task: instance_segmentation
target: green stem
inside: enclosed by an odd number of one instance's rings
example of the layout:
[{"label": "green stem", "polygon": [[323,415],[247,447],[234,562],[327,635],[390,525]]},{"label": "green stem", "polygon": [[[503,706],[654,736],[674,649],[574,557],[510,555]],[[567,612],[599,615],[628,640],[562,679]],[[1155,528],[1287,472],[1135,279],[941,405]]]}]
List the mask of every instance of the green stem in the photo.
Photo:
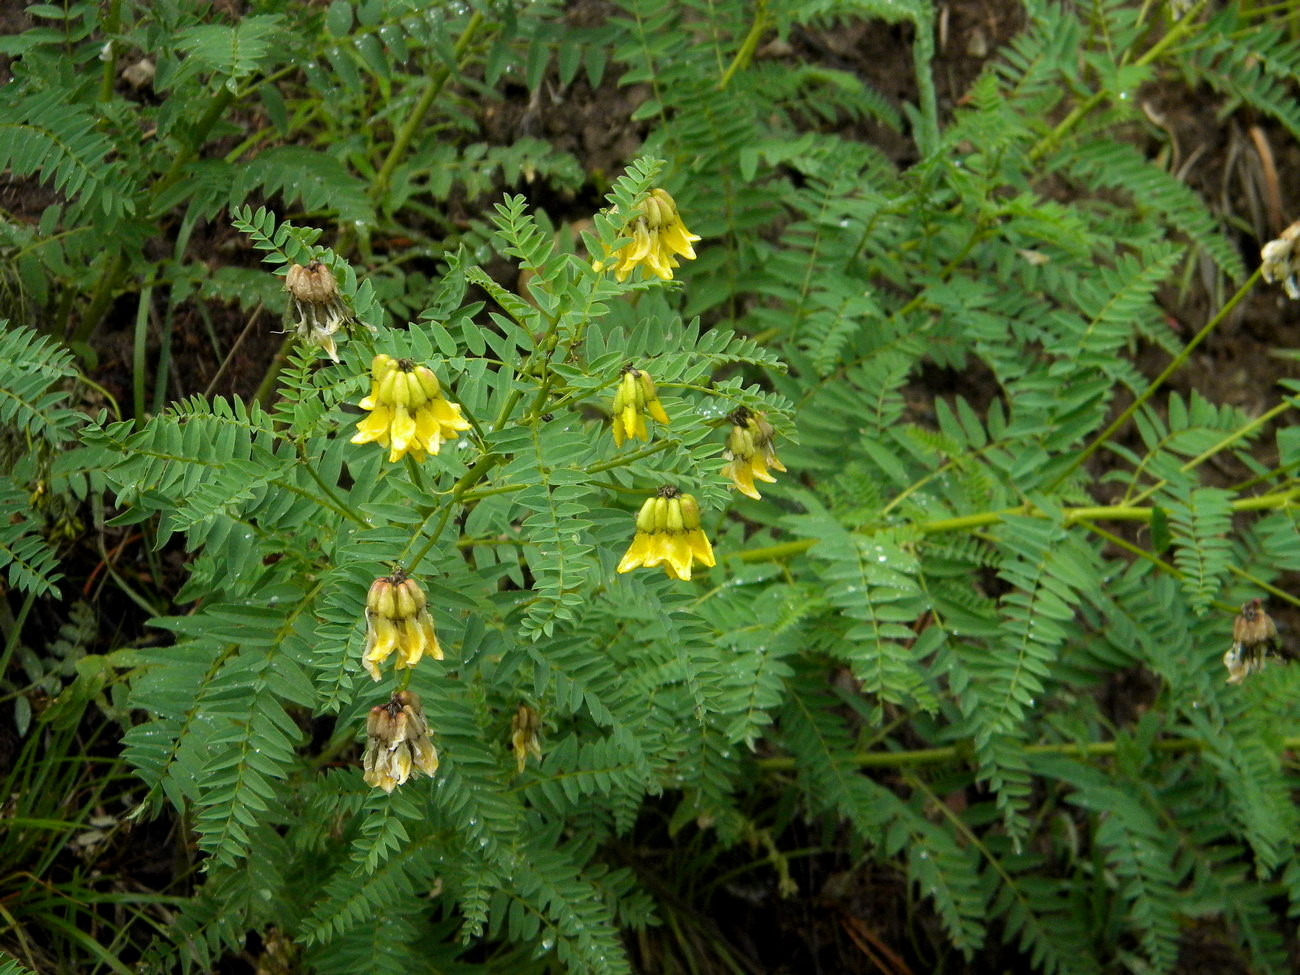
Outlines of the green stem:
[{"label": "green stem", "polygon": [[502,460],[501,456],[494,454],[482,454],[452,487],[448,493],[447,500],[440,513],[438,523],[425,544],[408,562],[408,572],[414,572],[415,568],[438,541],[456,505],[460,502],[467,491],[486,477],[491,468]]},{"label": "green stem", "polygon": [[316,466],[307,456],[304,443],[299,439],[295,444],[296,451],[301,462],[301,466],[326,496],[326,500],[318,501],[342,517],[353,522],[363,528],[369,527],[364,519],[349,509],[345,501],[337,496],[333,488],[326,483],[317,471]]},{"label": "green stem", "polygon": [[[425,88],[396,135],[392,146],[372,184],[371,200],[382,201],[385,197],[394,172],[404,157],[417,132],[421,129],[428,111],[451,75],[451,67],[443,65],[436,69],[428,79]],[[457,64],[481,27],[484,18],[480,12],[475,11],[455,44],[454,53]]]},{"label": "green stem", "polygon": [[[1028,154],[1029,161],[1038,161],[1050,151],[1094,109],[1106,99],[1110,93],[1104,90],[1095,93],[1071,110],[1054,128],[1051,132],[1041,138]],[[1141,57],[1134,63],[1143,66],[1151,63],[1163,54],[1168,47],[1180,40],[1195,27],[1199,26],[1194,20],[1209,0],[1201,0],[1190,10],[1158,41]]]},{"label": "green stem", "polygon": [[[958,531],[969,531],[996,524],[1009,516],[1047,518],[1050,514],[1026,503],[1021,506],[954,517],[914,523],[911,527],[926,535]],[[1153,508],[1145,506],[1102,505],[1063,509],[1064,525],[1097,521],[1151,521]],[[729,557],[747,563],[777,560],[806,552],[817,543],[817,539],[801,539],[734,553]],[[1286,509],[1293,506],[1300,497],[1300,486],[1260,496],[1236,499],[1229,504],[1234,512]]]},{"label": "green stem", "polygon": [[[869,752],[852,754],[847,762],[860,768],[906,768],[950,763],[967,760],[974,752],[968,742],[955,745],[893,752]],[[1120,746],[1118,742],[1105,742],[1026,745],[1023,751],[1028,755],[1064,755],[1085,758],[1107,758],[1115,756]],[[1158,739],[1150,746],[1153,751],[1174,754],[1203,751],[1207,746],[1202,740],[1187,738]],[[799,769],[799,761],[793,757],[782,756],[754,760],[754,765],[766,772],[790,772]],[[1300,737],[1283,738],[1281,751],[1300,750]]]},{"label": "green stem", "polygon": [[718,84],[718,90],[725,90],[738,72],[748,66],[757,47],[770,22],[766,0],[758,0],[755,6],[755,16],[747,34]]},{"label": "green stem", "polygon": [[1195,349],[1227,316],[1246,295],[1261,275],[1261,269],[1257,269],[1219,311],[1188,343],[1183,349],[1131,404],[1100,434],[1083,450],[1077,454],[1071,463],[1047,488],[1049,492],[1058,486],[1085,463],[1100,447],[1104,445],[1163,384],[1169,377],[1183,365]]},{"label": "green stem", "polygon": [[102,56],[103,60],[98,98],[99,102],[107,102],[112,98],[117,70],[117,45],[113,36],[119,32],[121,21],[121,0],[111,0],[102,22],[102,32],[107,38]]},{"label": "green stem", "polygon": [[166,173],[155,182],[149,193],[154,200],[166,189],[179,179],[183,169],[191,160],[197,156],[210,131],[236,97],[235,93],[223,86],[209,101],[207,108],[190,132],[185,145],[176,155]]},{"label": "green stem", "polygon": [[[1233,432],[1195,457],[1180,466],[1180,473],[1187,473],[1202,463],[1238,441],[1249,435],[1295,404],[1288,398],[1238,430]],[[1168,483],[1166,479],[1160,479],[1136,496],[1130,503],[1141,503]]]}]

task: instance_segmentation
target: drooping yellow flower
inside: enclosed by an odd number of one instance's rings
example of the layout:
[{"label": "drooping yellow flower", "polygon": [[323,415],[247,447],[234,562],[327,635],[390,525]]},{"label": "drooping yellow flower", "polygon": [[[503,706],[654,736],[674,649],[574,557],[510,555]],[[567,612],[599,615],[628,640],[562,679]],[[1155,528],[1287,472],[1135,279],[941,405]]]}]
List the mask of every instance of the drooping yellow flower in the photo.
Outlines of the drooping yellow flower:
[{"label": "drooping yellow flower", "polygon": [[328,267],[318,260],[312,260],[307,265],[291,264],[286,274],[284,289],[290,296],[289,316],[299,339],[323,349],[335,363],[339,362],[334,337],[335,333],[352,318],[338,288],[336,280]]},{"label": "drooping yellow flower", "polygon": [[741,492],[754,499],[762,499],[754,483],[755,478],[772,484],[776,480],[769,472],[769,468],[782,472],[787,470],[776,456],[773,445],[774,430],[762,414],[740,407],[727,417],[733,424],[723,456],[730,462],[723,467],[722,472]]},{"label": "drooping yellow flower", "polygon": [[389,462],[396,462],[408,452],[418,461],[423,461],[428,454],[438,454],[443,443],[472,425],[462,416],[460,406],[443,398],[439,382],[432,371],[407,359],[396,359],[380,353],[374,358],[371,369],[372,391],[359,405],[371,414],[359,422],[352,443],[376,442],[389,449]]},{"label": "drooping yellow flower", "polygon": [[398,569],[392,575],[376,579],[369,590],[366,602],[366,638],[363,663],[375,682],[381,679],[380,667],[395,650],[399,653],[395,669],[412,668],[426,653],[435,660],[443,659],[443,652],[437,639],[427,605],[427,598],[421,587],[402,570]]},{"label": "drooping yellow flower", "polygon": [[537,711],[525,704],[520,704],[512,720],[511,744],[517,763],[517,772],[522,773],[525,767],[528,756],[531,755],[540,762],[542,757],[539,739],[540,717]]},{"label": "drooping yellow flower", "polygon": [[648,372],[636,369],[630,364],[625,367],[612,404],[612,430],[616,446],[621,446],[626,439],[631,438],[648,441],[649,437],[645,419],[647,413],[660,424],[668,425],[669,418],[659,400],[656,388]]},{"label": "drooping yellow flower", "polygon": [[641,266],[663,280],[673,279],[672,269],[679,267],[677,257],[693,260],[696,256],[691,243],[701,239],[685,227],[672,197],[664,190],[655,187],[641,203],[635,216],[623,226],[622,235],[633,239],[610,255],[610,260],[596,262],[597,269],[613,265],[616,279],[622,283],[636,266]]},{"label": "drooping yellow flower", "polygon": [[433,777],[439,766],[438,756],[432,742],[419,697],[410,691],[399,691],[385,704],[372,708],[367,719],[367,745],[363,756],[364,780],[370,785],[390,793],[409,778],[413,770]]},{"label": "drooping yellow flower", "polygon": [[1261,255],[1262,262],[1261,269],[1262,275],[1267,282],[1281,281],[1288,296],[1293,299],[1300,299],[1300,227],[1300,221],[1295,221],[1282,232],[1280,237],[1269,242],[1262,248]]},{"label": "drooping yellow flower", "polygon": [[710,542],[700,526],[700,511],[698,503],[692,495],[682,493],[675,487],[665,486],[660,488],[656,495],[645,502],[637,515],[634,539],[617,568],[618,573],[626,573],[637,567],[661,566],[668,577],[690,581],[693,563],[710,567],[715,566],[715,559]]}]

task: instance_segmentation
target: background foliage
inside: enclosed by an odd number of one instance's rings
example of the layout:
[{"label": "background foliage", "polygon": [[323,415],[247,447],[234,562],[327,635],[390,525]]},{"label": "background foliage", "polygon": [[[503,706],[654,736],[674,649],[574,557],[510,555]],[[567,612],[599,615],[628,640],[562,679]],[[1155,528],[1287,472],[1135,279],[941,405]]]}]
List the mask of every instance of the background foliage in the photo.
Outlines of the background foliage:
[{"label": "background foliage", "polygon": [[[31,4],[31,27],[0,39],[12,78],[0,110],[0,164],[37,204],[2,214],[0,562],[9,589],[2,679],[16,718],[0,862],[4,947],[33,971],[212,971],[242,951],[267,970],[321,972],[791,970],[1169,972],[1197,949],[1230,970],[1287,971],[1300,895],[1294,760],[1300,677],[1282,661],[1231,687],[1220,662],[1238,605],[1259,595],[1282,608],[1299,561],[1293,379],[1254,412],[1166,383],[1255,287],[1256,239],[1190,187],[1143,92],[1213,92],[1223,110],[1300,136],[1294,25],[1243,5],[1027,2],[1016,29],[951,105],[939,99],[935,63],[942,12],[924,1],[574,4],[136,4]],[[399,562],[423,582],[448,659],[415,670],[443,767],[386,797],[361,782],[358,743],[368,708],[387,700],[360,668],[366,588]],[[375,350],[428,363],[476,425],[421,466],[349,442]],[[719,564],[691,583],[615,570],[641,500],[666,482],[699,496]],[[620,220],[653,185],[668,188],[701,244],[674,282],[612,279],[587,257],[619,240]],[[313,258],[332,268],[357,322],[334,365],[317,349],[266,338],[285,303],[277,271]],[[625,97],[629,148],[611,172],[538,132],[536,104]],[[795,51],[801,38],[866,26],[905,48],[912,75],[903,99]],[[736,890],[755,902],[828,904],[841,926],[823,953],[725,933]],[[719,475],[729,411],[765,410],[788,473],[748,501]],[[673,423],[616,451],[606,410],[626,363],[651,370]],[[127,828],[167,851],[154,885],[107,883],[95,862]],[[542,759],[517,772],[509,721],[521,703],[542,714]],[[107,625],[125,611],[151,619],[147,635]],[[493,131],[491,115],[525,101],[522,118]],[[1168,308],[1196,309],[1175,329]]]}]

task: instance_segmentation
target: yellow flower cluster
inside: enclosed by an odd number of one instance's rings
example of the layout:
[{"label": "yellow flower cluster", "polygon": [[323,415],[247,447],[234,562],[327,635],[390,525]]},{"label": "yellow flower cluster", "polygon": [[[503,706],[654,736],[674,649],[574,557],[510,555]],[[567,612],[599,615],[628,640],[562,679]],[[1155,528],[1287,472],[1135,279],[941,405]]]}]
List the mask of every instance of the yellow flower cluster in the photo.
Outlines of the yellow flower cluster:
[{"label": "yellow flower cluster", "polygon": [[774,484],[775,479],[769,472],[769,468],[782,472],[787,470],[777,457],[773,446],[774,430],[762,414],[740,407],[727,417],[733,423],[724,455],[729,462],[721,470],[743,494],[755,499],[762,499],[754,483],[755,479]]},{"label": "yellow flower cluster", "polygon": [[359,422],[353,443],[377,442],[389,450],[389,462],[395,462],[409,452],[417,461],[423,461],[428,454],[438,454],[443,443],[471,426],[462,416],[460,406],[443,398],[439,382],[431,370],[408,359],[395,359],[383,353],[374,357],[371,369],[372,392],[359,404],[371,414]]},{"label": "yellow flower cluster", "polygon": [[[621,282],[639,265],[663,280],[673,279],[672,269],[678,267],[677,257],[694,260],[696,256],[691,244],[701,239],[685,227],[672,197],[664,190],[655,187],[639,205],[637,214],[624,225],[622,235],[633,239],[611,255],[616,279]],[[609,266],[611,260],[595,264],[599,268]]]},{"label": "yellow flower cluster", "polygon": [[716,565],[711,545],[700,526],[700,508],[695,498],[671,486],[664,486],[642,506],[637,516],[634,540],[616,569],[621,574],[638,567],[661,566],[669,577],[681,580],[690,580],[694,562],[710,567]]},{"label": "yellow flower cluster", "polygon": [[1300,221],[1296,221],[1286,228],[1278,238],[1269,242],[1262,248],[1261,257],[1262,261],[1261,270],[1263,278],[1268,282],[1281,281],[1288,296],[1293,299],[1300,299],[1300,249],[1297,245],[1300,241]]},{"label": "yellow flower cluster", "polygon": [[414,770],[433,777],[439,766],[438,755],[431,741],[429,728],[417,694],[404,690],[394,694],[388,703],[372,708],[367,719],[367,744],[363,755],[364,781],[372,787],[381,788],[388,794],[407,781]]},{"label": "yellow flower cluster", "polygon": [[532,755],[540,763],[542,756],[539,739],[540,723],[540,716],[536,710],[525,704],[520,704],[512,719],[511,742],[517,765],[517,772],[522,773],[525,767],[528,756]]},{"label": "yellow flower cluster", "polygon": [[395,669],[412,668],[426,653],[435,660],[443,660],[443,652],[439,644],[427,606],[427,597],[420,586],[400,569],[391,575],[376,579],[367,595],[365,615],[367,625],[363,662],[375,682],[381,679],[380,667],[395,650],[399,653]]},{"label": "yellow flower cluster", "polygon": [[643,370],[638,370],[629,364],[624,370],[612,403],[613,433],[616,446],[621,446],[626,439],[631,438],[648,441],[649,437],[645,418],[647,413],[658,422],[665,425],[669,424],[669,418],[658,398],[657,390],[649,373]]}]

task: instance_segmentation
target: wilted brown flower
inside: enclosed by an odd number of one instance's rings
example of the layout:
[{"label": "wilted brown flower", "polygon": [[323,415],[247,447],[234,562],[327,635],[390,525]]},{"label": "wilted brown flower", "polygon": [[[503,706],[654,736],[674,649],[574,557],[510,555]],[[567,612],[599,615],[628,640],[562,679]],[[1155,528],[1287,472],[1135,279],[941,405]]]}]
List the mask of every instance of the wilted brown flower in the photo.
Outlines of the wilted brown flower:
[{"label": "wilted brown flower", "polygon": [[409,778],[413,770],[432,777],[440,764],[418,696],[410,691],[401,691],[394,694],[388,703],[372,708],[367,719],[367,743],[363,758],[364,780],[370,785],[390,793]]},{"label": "wilted brown flower", "polygon": [[1293,299],[1300,298],[1300,254],[1297,250],[1297,239],[1300,235],[1300,221],[1295,221],[1282,232],[1280,237],[1265,244],[1261,253],[1262,264],[1261,271],[1264,278],[1267,282],[1281,281],[1288,296]]},{"label": "wilted brown flower", "polygon": [[1242,605],[1240,614],[1235,618],[1233,628],[1233,643],[1223,656],[1223,662],[1230,673],[1226,683],[1239,684],[1251,673],[1262,669],[1268,652],[1279,650],[1280,645],[1276,625],[1263,609],[1262,599],[1256,598]]},{"label": "wilted brown flower", "polygon": [[331,270],[319,260],[312,260],[307,265],[291,264],[286,275],[284,288],[290,295],[289,315],[299,338],[308,343],[323,348],[334,362],[339,362],[333,335],[351,318]]}]

